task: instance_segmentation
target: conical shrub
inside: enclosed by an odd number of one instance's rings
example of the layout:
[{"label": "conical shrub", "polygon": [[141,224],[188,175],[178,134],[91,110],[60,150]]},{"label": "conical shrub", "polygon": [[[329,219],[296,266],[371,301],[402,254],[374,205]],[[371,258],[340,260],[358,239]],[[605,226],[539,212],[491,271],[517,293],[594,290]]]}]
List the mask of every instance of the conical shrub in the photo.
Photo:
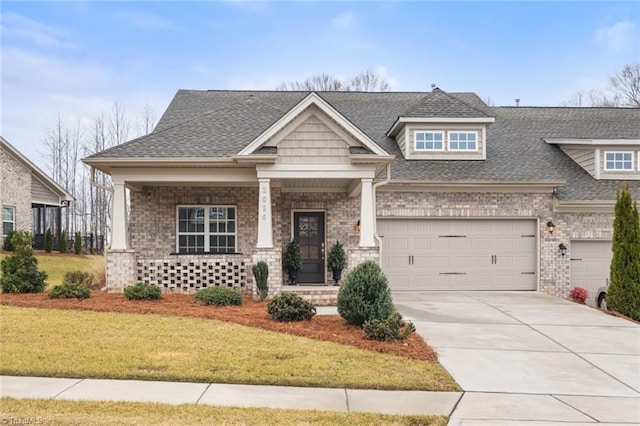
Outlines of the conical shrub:
[{"label": "conical shrub", "polygon": [[374,320],[382,320],[390,316],[393,311],[392,299],[387,279],[378,264],[372,261],[365,261],[353,269],[344,279],[338,294],[338,313],[350,324],[361,326],[367,321]]}]

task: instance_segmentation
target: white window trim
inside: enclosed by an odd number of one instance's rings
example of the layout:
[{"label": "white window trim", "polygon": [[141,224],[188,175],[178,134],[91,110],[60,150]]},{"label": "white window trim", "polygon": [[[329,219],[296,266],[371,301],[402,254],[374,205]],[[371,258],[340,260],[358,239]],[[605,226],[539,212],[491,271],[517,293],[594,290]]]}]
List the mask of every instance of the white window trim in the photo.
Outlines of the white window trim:
[{"label": "white window trim", "polygon": [[[635,155],[634,151],[605,151],[604,154],[604,170],[608,172],[630,172],[634,171],[634,167],[635,161],[634,159]],[[629,169],[618,169],[614,168],[612,169],[607,167],[607,155],[610,154],[631,154],[631,168]]]},{"label": "white window trim", "polygon": [[[200,252],[181,252],[180,250],[179,239],[180,235],[204,235],[204,253],[209,254],[233,254],[231,253],[211,253],[209,243],[211,235],[231,235],[235,237],[234,253],[238,253],[238,210],[236,205],[219,205],[209,204],[205,205],[191,204],[185,204],[181,205],[176,205],[175,216],[176,231],[175,242],[175,252],[181,254],[200,254]],[[235,232],[231,233],[211,233],[209,230],[209,208],[235,208]],[[204,222],[204,232],[179,232],[179,212],[180,208],[201,208],[205,209]]]},{"label": "white window trim", "polygon": [[[413,147],[415,152],[444,152],[446,147],[445,132],[438,130],[415,130],[413,136]],[[417,133],[427,133],[440,134],[442,137],[442,149],[427,149],[429,148],[421,149],[417,149]]]},{"label": "white window trim", "polygon": [[[2,224],[3,232],[2,237],[3,235],[3,242],[7,235],[4,234],[4,224],[7,223],[11,223],[12,225],[12,231],[15,232],[16,230],[16,208],[13,206],[2,206]],[[12,221],[5,221],[4,218],[4,208],[9,209],[13,212],[12,217]]]},{"label": "white window trim", "polygon": [[[453,152],[479,152],[479,132],[476,130],[451,130],[447,132],[447,150]],[[455,149],[451,148],[451,134],[460,134],[462,133],[467,134],[475,134],[476,141],[475,139],[476,149],[463,149],[457,148]]]}]

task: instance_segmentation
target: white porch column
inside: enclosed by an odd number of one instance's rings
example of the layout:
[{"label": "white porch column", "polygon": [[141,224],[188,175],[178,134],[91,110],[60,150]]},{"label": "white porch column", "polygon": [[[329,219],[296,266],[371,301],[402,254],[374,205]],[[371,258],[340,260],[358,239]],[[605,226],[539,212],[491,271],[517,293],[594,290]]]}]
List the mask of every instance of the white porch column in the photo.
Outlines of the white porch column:
[{"label": "white porch column", "polygon": [[258,231],[257,248],[273,248],[272,216],[272,210],[270,188],[270,179],[266,178],[259,178],[259,194],[258,217]]},{"label": "white porch column", "polygon": [[361,181],[361,193],[360,226],[360,236],[359,247],[375,247],[374,234],[374,225],[375,215],[373,201],[373,194],[372,183],[373,179],[367,178],[363,178]]},{"label": "white porch column", "polygon": [[111,250],[124,250],[128,249],[128,222],[126,204],[126,191],[124,182],[120,182],[114,181],[114,187],[112,203],[112,219]]}]

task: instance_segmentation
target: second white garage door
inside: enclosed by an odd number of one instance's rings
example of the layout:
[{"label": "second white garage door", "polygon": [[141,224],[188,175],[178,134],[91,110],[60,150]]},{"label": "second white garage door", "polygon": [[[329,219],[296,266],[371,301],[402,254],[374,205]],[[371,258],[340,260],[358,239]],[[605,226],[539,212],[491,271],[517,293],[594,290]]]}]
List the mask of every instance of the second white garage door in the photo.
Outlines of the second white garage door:
[{"label": "second white garage door", "polygon": [[412,219],[382,219],[377,222],[378,232],[383,241],[382,267],[393,290],[535,290],[537,286],[536,235],[536,220],[434,220]]},{"label": "second white garage door", "polygon": [[599,288],[608,284],[611,260],[612,258],[612,241],[602,241],[572,240],[570,245],[571,263],[571,287],[579,286],[585,288],[589,293],[588,303],[594,306],[595,302],[596,292]]}]

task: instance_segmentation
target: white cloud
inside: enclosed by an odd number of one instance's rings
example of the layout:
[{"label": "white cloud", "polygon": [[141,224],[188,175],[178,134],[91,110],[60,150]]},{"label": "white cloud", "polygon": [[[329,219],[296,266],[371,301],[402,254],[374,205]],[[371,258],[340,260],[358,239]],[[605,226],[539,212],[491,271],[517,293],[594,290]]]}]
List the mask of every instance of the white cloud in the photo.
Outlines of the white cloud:
[{"label": "white cloud", "polygon": [[600,46],[609,51],[615,53],[623,51],[632,46],[635,41],[637,47],[638,39],[635,23],[628,21],[624,21],[622,22],[618,22],[611,26],[597,29],[594,34],[594,39]]},{"label": "white cloud", "polygon": [[146,30],[172,30],[177,29],[180,27],[171,21],[161,16],[153,14],[147,13],[128,11],[124,11],[117,13],[116,17],[128,25],[135,28]]},{"label": "white cloud", "polygon": [[345,29],[352,28],[357,25],[357,19],[355,15],[351,13],[343,13],[336,16],[331,20],[331,26],[338,28]]},{"label": "white cloud", "polygon": [[69,31],[62,28],[46,25],[32,19],[13,12],[5,12],[0,15],[1,29],[4,38],[11,39],[23,39],[35,44],[40,47],[51,48],[57,48],[61,47],[70,48],[75,48],[78,46],[69,39],[71,35]]},{"label": "white cloud", "polygon": [[389,74],[387,67],[383,65],[378,65],[375,69],[376,74],[384,80],[388,82],[390,91],[397,90],[398,86],[400,85],[398,80]]}]

